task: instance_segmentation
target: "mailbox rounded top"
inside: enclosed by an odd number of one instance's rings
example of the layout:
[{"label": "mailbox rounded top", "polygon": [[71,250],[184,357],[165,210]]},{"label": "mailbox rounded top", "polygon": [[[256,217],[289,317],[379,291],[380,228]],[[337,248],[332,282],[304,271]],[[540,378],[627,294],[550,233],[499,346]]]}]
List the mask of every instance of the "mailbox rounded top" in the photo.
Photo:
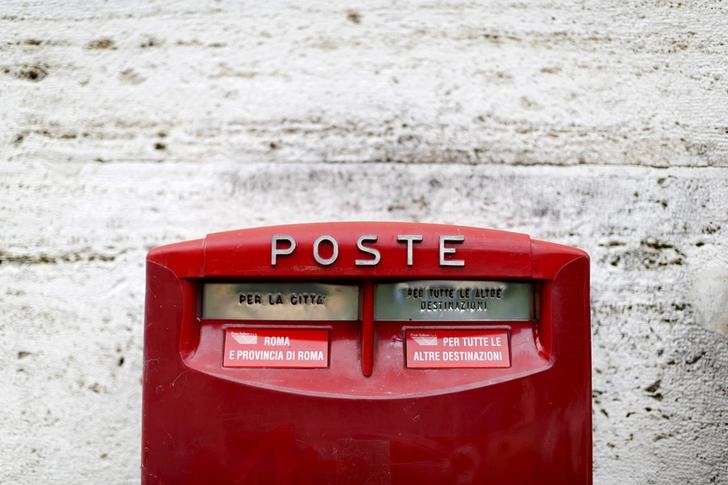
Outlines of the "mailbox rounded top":
[{"label": "mailbox rounded top", "polygon": [[489,229],[453,225],[401,222],[333,222],[270,226],[209,234],[206,238],[162,246],[149,251],[148,261],[168,267],[180,277],[197,278],[271,278],[292,279],[307,278],[340,279],[370,277],[383,278],[496,278],[524,279],[553,277],[569,260],[588,256],[580,249],[534,240],[525,234]]}]

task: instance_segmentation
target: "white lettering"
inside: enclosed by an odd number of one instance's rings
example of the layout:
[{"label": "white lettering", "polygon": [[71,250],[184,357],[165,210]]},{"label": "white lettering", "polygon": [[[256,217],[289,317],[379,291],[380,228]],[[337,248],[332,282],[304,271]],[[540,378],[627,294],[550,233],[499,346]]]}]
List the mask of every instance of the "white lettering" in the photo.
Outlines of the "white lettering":
[{"label": "white lettering", "polygon": [[[313,255],[316,262],[323,266],[329,266],[337,261],[339,253],[339,246],[337,240],[332,235],[321,235],[313,242]],[[464,235],[440,235],[439,240],[439,266],[465,266],[464,260],[454,258],[457,249],[447,245],[452,244],[463,244],[465,239]],[[356,245],[358,250],[372,257],[368,259],[355,259],[354,266],[375,266],[381,262],[381,252],[371,244],[378,242],[378,236],[374,234],[365,234],[358,237]],[[292,255],[297,247],[296,241],[292,235],[279,234],[271,237],[271,265],[276,267],[279,256]],[[423,234],[400,234],[396,236],[397,242],[406,244],[406,266],[414,266],[414,245],[423,241]],[[331,244],[331,256],[322,258],[320,245],[325,242]],[[241,303],[252,304],[247,295],[241,295]]]},{"label": "white lettering", "polygon": [[451,248],[444,246],[448,243],[455,243],[462,244],[464,241],[464,235],[440,235],[439,250],[439,262],[440,266],[464,266],[464,261],[452,259],[448,260],[444,259],[446,254],[455,254],[456,250],[455,248]]},{"label": "white lettering", "polygon": [[407,248],[407,265],[412,267],[413,263],[413,244],[416,242],[420,242],[424,239],[422,235],[397,235],[397,242],[406,242]]},{"label": "white lettering", "polygon": [[[314,258],[316,262],[324,266],[328,266],[334,263],[338,257],[338,244],[336,240],[332,236],[328,235],[323,235],[315,240],[313,250]],[[320,249],[320,244],[325,241],[329,242],[332,246],[332,255],[328,258],[322,258],[319,251]]]},{"label": "white lettering", "polygon": [[238,350],[234,360],[251,360],[255,361],[276,360],[284,360],[284,355],[283,351],[269,350]]},{"label": "white lettering", "polygon": [[369,234],[360,236],[357,242],[357,248],[361,251],[365,253],[373,255],[373,259],[359,259],[355,260],[355,266],[373,266],[379,264],[381,257],[380,251],[376,249],[364,246],[364,242],[368,241],[375,242],[377,241],[377,236]]},{"label": "white lettering", "polygon": [[[296,247],[296,243],[293,237],[289,235],[273,235],[271,242],[271,265],[276,267],[277,261],[277,255],[288,255],[292,254]],[[287,248],[283,249],[278,248],[278,241],[286,241],[290,244]]]},{"label": "white lettering", "polygon": [[471,362],[475,361],[490,362],[498,362],[503,360],[503,353],[499,351],[445,351],[442,356],[444,361],[462,361]]},{"label": "white lettering", "polygon": [[324,356],[322,351],[297,351],[297,358],[300,362],[301,360],[305,361],[324,361]]},{"label": "white lettering", "polygon": [[441,352],[439,351],[415,351],[413,355],[413,361],[439,361]]},{"label": "white lettering", "polygon": [[290,346],[290,341],[288,336],[282,337],[284,336],[276,336],[272,337],[267,335],[264,339],[264,346]]}]

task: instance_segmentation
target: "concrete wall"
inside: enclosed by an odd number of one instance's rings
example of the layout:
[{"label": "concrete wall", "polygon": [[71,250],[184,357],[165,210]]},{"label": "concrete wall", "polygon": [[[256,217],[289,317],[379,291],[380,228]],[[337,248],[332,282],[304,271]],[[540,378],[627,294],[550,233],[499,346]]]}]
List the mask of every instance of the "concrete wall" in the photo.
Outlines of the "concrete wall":
[{"label": "concrete wall", "polygon": [[0,7],[0,342],[0,483],[136,483],[139,477],[144,257],[149,247],[221,230],[285,222],[359,219],[432,221],[509,229],[586,249],[592,255],[595,479],[597,483],[728,483],[728,6],[718,2],[565,2],[411,3],[251,2],[243,7],[220,2],[146,2],[120,6],[112,2],[5,2]]}]

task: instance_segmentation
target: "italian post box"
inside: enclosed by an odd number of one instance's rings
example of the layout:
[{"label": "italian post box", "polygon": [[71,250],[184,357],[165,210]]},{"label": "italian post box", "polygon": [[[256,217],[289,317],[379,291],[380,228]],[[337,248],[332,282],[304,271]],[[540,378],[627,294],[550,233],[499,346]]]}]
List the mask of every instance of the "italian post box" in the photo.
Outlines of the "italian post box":
[{"label": "italian post box", "polygon": [[531,239],[526,235],[478,228],[411,223],[348,222],[276,226],[210,234],[206,238],[158,247],[148,254],[143,383],[142,472],[143,484],[325,483],[387,483],[590,484],[592,479],[589,261],[586,253],[574,248]]}]

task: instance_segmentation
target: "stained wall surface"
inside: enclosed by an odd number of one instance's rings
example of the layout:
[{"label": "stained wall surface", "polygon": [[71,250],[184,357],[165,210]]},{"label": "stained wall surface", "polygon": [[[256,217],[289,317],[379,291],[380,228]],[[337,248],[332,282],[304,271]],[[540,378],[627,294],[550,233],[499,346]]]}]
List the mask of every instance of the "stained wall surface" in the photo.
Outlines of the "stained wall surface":
[{"label": "stained wall surface", "polygon": [[0,483],[135,483],[139,481],[144,258],[150,247],[222,230],[278,223],[361,219],[441,222],[512,230],[586,249],[592,257],[593,400],[595,483],[728,483],[728,6],[720,2],[436,2],[252,2],[232,4],[213,1],[141,2],[92,2],[4,1],[0,7],[0,342]]}]

